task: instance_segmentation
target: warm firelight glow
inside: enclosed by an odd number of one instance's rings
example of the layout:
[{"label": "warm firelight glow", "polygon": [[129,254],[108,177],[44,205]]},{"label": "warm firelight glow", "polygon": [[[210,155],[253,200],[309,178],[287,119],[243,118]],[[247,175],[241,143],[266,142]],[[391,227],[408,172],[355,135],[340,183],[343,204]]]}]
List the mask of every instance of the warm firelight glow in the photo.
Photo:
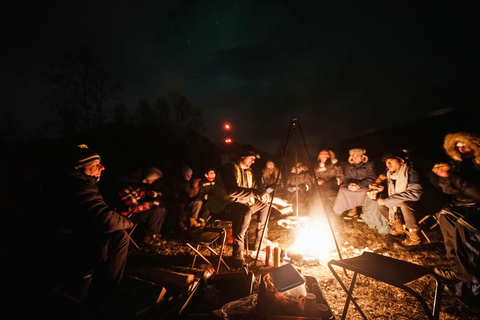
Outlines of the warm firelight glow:
[{"label": "warm firelight glow", "polygon": [[335,249],[335,245],[332,234],[327,222],[311,222],[306,226],[296,230],[296,236],[294,244],[286,252],[293,253],[302,254],[305,259],[316,259],[323,263],[325,263],[332,259],[331,254]]},{"label": "warm firelight glow", "polygon": [[230,128],[230,125],[229,124],[225,124],[224,128],[227,130],[231,129]]}]

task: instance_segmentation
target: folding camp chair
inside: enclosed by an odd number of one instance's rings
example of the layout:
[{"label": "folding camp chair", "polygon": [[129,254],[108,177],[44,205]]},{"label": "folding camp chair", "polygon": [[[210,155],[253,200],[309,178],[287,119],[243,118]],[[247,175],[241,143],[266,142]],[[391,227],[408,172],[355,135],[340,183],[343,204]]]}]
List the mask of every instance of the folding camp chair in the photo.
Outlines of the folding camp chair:
[{"label": "folding camp chair", "polygon": [[[391,285],[402,289],[414,296],[420,303],[430,319],[438,319],[440,310],[441,297],[443,290],[439,276],[431,269],[415,264],[381,255],[365,251],[362,255],[355,257],[342,260],[332,260],[328,262],[328,266],[335,277],[347,295],[346,301],[341,319],[345,319],[348,311],[349,303],[352,302],[364,319],[367,319],[360,307],[352,295],[358,273],[371,278]],[[425,300],[420,294],[405,284],[428,275],[431,275],[436,280],[436,289],[432,309],[430,309]],[[350,282],[350,288],[347,288],[333,268],[334,265],[341,267],[345,270],[350,270],[354,272]]]},{"label": "folding camp chair", "polygon": [[[189,241],[186,243],[195,253],[192,265],[192,269],[195,264],[197,256],[199,256],[208,263],[213,266],[210,260],[208,260],[205,256],[201,254],[200,250],[207,249],[216,256],[220,257],[218,263],[215,273],[219,273],[220,265],[222,262],[229,271],[230,269],[223,259],[223,252],[226,238],[226,234],[225,229],[221,228],[204,228]],[[217,242],[217,239],[220,243],[220,251],[218,252],[212,248],[212,245]]]},{"label": "folding camp chair", "polygon": [[[437,217],[434,215],[427,215],[422,218],[422,219],[418,221],[418,225],[421,226],[425,225],[426,223],[429,219],[433,219],[434,220],[430,226],[428,226],[428,231],[432,230],[439,225],[439,223]],[[420,231],[427,241],[429,243],[431,243],[431,241],[422,228]]]},{"label": "folding camp chair", "polygon": [[130,242],[138,249],[139,249],[139,247],[134,240],[133,241],[132,235],[136,228],[137,228],[138,224],[136,223],[131,229],[127,234]]}]

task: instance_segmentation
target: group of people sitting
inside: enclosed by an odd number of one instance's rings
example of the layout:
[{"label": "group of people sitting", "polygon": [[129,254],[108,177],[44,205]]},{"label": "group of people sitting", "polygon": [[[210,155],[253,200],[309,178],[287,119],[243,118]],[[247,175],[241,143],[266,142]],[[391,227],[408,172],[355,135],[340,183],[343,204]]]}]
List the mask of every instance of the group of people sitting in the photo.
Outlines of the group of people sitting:
[{"label": "group of people sitting", "polygon": [[[413,165],[408,150],[397,149],[386,153],[381,157],[386,169],[382,174],[377,175],[374,163],[369,161],[365,149],[350,149],[347,163],[340,164],[331,150],[323,150],[319,152],[312,178],[307,167],[300,164],[293,168],[285,186],[279,186],[281,193],[293,202],[301,201],[312,210],[312,202],[319,201],[327,214],[342,215],[344,219],[352,219],[358,217],[370,227],[376,229],[393,241],[395,248],[405,250],[419,249],[421,244],[420,229],[417,216],[423,212],[417,210],[424,193],[423,181]],[[452,199],[435,216],[442,233],[446,251],[446,257],[454,267],[447,269],[435,268],[435,272],[447,280],[459,280],[459,287],[466,287],[468,292],[477,295],[480,291],[479,279],[480,273],[480,234],[478,230],[480,223],[480,138],[472,134],[460,132],[446,135],[444,142],[445,153],[450,157],[450,162],[437,164],[431,169],[438,179],[438,185],[444,193],[452,195]],[[300,197],[292,197],[293,191],[301,190]],[[319,194],[313,193],[316,187]]]},{"label": "group of people sitting", "polygon": [[[205,179],[192,179],[192,169],[184,167],[182,177],[170,191],[161,183],[162,173],[157,167],[140,170],[120,182],[119,193],[123,206],[116,210],[106,204],[97,186],[103,170],[100,155],[84,145],[75,147],[71,171],[61,186],[64,204],[62,221],[82,237],[82,263],[90,267],[92,283],[90,290],[93,296],[102,296],[122,279],[128,250],[128,232],[137,224],[143,224],[144,243],[149,245],[158,243],[165,214],[165,197],[171,191],[177,207],[177,226],[180,231],[204,226],[208,219],[231,221],[233,242],[233,267],[245,266],[245,237],[253,215],[257,217],[255,249],[259,249],[260,241],[266,237],[269,203],[272,199],[272,191],[277,189],[281,183],[280,172],[272,161],[268,161],[261,178],[257,182],[250,167],[260,155],[250,147],[241,148],[233,158],[222,165],[216,173],[212,168],[205,175]],[[353,217],[359,214],[359,209],[363,208],[362,218],[370,227],[375,228],[381,233],[401,238],[398,243],[399,248],[416,248],[420,245],[419,226],[415,216],[414,204],[421,198],[423,192],[418,173],[414,170],[408,153],[403,150],[385,154],[383,160],[386,166],[385,172],[377,176],[374,165],[368,158],[364,149],[351,149],[349,153],[348,163],[342,164],[337,161],[333,152],[329,150],[319,151],[317,164],[311,177],[308,168],[300,163],[293,167],[281,189],[291,203],[307,200],[309,192],[318,187],[321,202],[327,213]],[[439,182],[445,192],[453,195],[453,201],[437,215],[444,238],[448,258],[454,259],[458,268],[454,270],[435,270],[442,276],[449,279],[458,278],[477,294],[478,290],[480,238],[477,229],[479,223],[480,183],[480,139],[466,132],[446,135],[444,147],[451,159],[450,163],[436,164],[432,171],[439,176]]]}]

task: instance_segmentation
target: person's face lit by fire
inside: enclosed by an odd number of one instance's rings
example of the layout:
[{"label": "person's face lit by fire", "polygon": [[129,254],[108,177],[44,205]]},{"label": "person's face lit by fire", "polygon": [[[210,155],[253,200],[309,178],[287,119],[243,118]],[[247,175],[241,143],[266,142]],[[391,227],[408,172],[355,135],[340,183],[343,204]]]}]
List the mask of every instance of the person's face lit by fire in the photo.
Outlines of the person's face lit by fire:
[{"label": "person's face lit by fire", "polygon": [[250,168],[251,165],[255,162],[256,156],[244,156],[246,157],[241,157],[239,164],[242,169],[246,169]]},{"label": "person's face lit by fire", "polygon": [[184,172],[183,176],[186,181],[190,181],[190,180],[192,177],[193,172],[189,170],[188,170]]},{"label": "person's face lit by fire", "polygon": [[401,166],[404,162],[403,160],[400,160],[396,158],[391,158],[393,159],[386,159],[386,166],[389,171],[392,172],[392,173],[397,171]]},{"label": "person's face lit by fire", "polygon": [[216,174],[214,170],[209,170],[211,171],[207,171],[209,172],[205,175],[208,181],[214,181],[216,177]]},{"label": "person's face lit by fire", "polygon": [[456,145],[456,149],[461,153],[462,157],[468,159],[468,158],[472,158],[474,155],[474,153],[471,147],[465,143],[461,142],[457,142]]},{"label": "person's face lit by fire", "polygon": [[100,179],[102,171],[106,168],[100,163],[100,160],[95,160],[93,161],[88,163],[80,167],[80,170],[85,174],[89,176],[96,177],[98,182]]},{"label": "person's face lit by fire", "polygon": [[326,162],[330,157],[330,155],[328,151],[324,150],[320,151],[320,152],[318,156],[319,161],[322,163],[326,163]]},{"label": "person's face lit by fire", "polygon": [[273,170],[275,168],[275,164],[271,161],[270,161],[266,163],[266,168],[270,170]]},{"label": "person's face lit by fire", "polygon": [[355,164],[360,164],[358,163],[362,162],[362,155],[360,154],[355,154],[353,155],[352,156],[352,162]]}]

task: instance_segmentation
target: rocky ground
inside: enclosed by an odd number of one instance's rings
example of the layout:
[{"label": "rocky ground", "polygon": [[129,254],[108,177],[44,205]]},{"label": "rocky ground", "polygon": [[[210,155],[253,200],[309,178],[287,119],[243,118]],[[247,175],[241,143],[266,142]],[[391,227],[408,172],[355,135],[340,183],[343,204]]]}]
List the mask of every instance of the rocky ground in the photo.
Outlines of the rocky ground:
[{"label": "rocky ground", "polygon": [[[442,239],[438,227],[428,230],[433,220],[426,222],[426,234],[430,242],[424,237],[422,246],[419,250],[411,251],[404,251],[388,246],[383,235],[370,228],[363,222],[355,220],[346,221],[333,216],[331,222],[340,253],[343,259],[359,255],[364,251],[370,251],[398,259],[425,266],[430,268],[448,266],[448,262],[444,259]],[[358,276],[354,294],[367,317],[383,319],[428,319],[422,308],[411,295],[402,290],[364,276]],[[173,237],[166,242],[164,247],[154,250],[131,251],[127,264],[126,275],[143,277],[153,266],[174,269],[190,266],[192,260],[192,252],[184,244]],[[338,251],[333,247],[329,257],[325,261],[304,259],[292,253],[289,261],[285,260],[281,263],[291,262],[302,274],[312,276],[316,278],[337,319],[341,318],[346,296],[326,264],[329,259],[339,259]],[[442,284],[446,289],[442,298],[440,319],[480,319],[480,309],[477,302],[458,297],[452,292],[454,283],[446,281]],[[299,228],[286,228],[278,224],[279,218],[271,218],[269,225],[268,239],[281,248],[290,248],[298,236]],[[435,283],[433,277],[427,276],[410,284],[412,288],[423,295],[427,296],[427,303],[431,305],[435,288]],[[250,259],[250,270],[254,272],[256,279],[269,272],[273,267],[266,267],[263,261],[257,261],[257,265],[253,265],[254,260]],[[351,305],[348,315],[348,319],[361,319],[360,315]],[[250,244],[254,241],[253,225],[250,229]],[[349,281],[343,272],[338,272],[343,281]],[[227,257],[231,252],[231,246],[226,246],[226,252]],[[195,268],[206,267],[200,261]],[[228,223],[221,225],[228,228]],[[348,278],[353,274],[348,273]]]},{"label": "rocky ground", "polygon": [[[360,221],[354,220],[346,221],[337,217],[332,217],[331,222],[338,245],[338,251],[332,245],[328,256],[322,259],[307,259],[291,250],[295,240],[306,233],[303,228],[288,228],[278,223],[282,217],[272,217],[269,224],[268,239],[276,246],[286,251],[286,258],[282,263],[291,263],[304,275],[316,278],[336,318],[340,318],[343,311],[346,295],[334,277],[326,263],[331,259],[339,259],[339,252],[344,259],[360,255],[364,251],[370,251],[431,268],[448,266],[444,253],[441,234],[438,227],[428,231],[429,224],[426,225],[426,235],[430,240],[430,244],[424,237],[422,247],[415,251],[403,251],[388,246],[383,236]],[[2,265],[7,267],[1,274],[7,297],[2,301],[5,305],[2,319],[105,319],[107,317],[93,317],[79,306],[71,303],[65,304],[65,299],[59,299],[42,279],[39,266],[48,263],[42,253],[43,247],[37,238],[19,237],[16,232],[14,237],[10,237],[2,242],[6,250],[2,251]],[[199,229],[183,233],[164,234],[165,243],[157,249],[142,247],[139,251],[131,245],[124,275],[148,280],[148,275],[155,267],[173,271],[201,275],[208,266],[199,259],[194,268],[190,268],[193,258],[193,251],[186,246],[184,241]],[[358,303],[367,316],[372,319],[428,319],[422,308],[411,295],[402,290],[364,276],[358,276],[354,294]],[[441,305],[440,319],[480,319],[480,306],[478,302],[455,296],[452,290],[454,283],[446,281],[442,284],[446,288]],[[412,288],[427,298],[427,303],[431,306],[435,287],[433,278],[425,277],[410,284]],[[333,239],[327,223],[327,228],[308,237],[309,242],[319,248],[328,246],[328,240],[317,240],[317,236],[321,234],[326,235],[325,239]],[[273,267],[267,267],[260,259],[255,266],[253,259],[249,258],[250,268],[257,280],[270,271]],[[360,314],[351,306],[347,314],[347,319],[361,319]],[[348,284],[352,273],[347,276],[340,270],[337,274]],[[249,231],[249,242],[254,243],[254,222]],[[231,246],[226,246],[225,253],[227,264],[232,250]],[[224,221],[220,226],[228,229],[230,225]],[[175,319],[175,315],[163,319]],[[224,267],[221,272],[228,272]],[[117,315],[116,320],[123,319]]]}]

